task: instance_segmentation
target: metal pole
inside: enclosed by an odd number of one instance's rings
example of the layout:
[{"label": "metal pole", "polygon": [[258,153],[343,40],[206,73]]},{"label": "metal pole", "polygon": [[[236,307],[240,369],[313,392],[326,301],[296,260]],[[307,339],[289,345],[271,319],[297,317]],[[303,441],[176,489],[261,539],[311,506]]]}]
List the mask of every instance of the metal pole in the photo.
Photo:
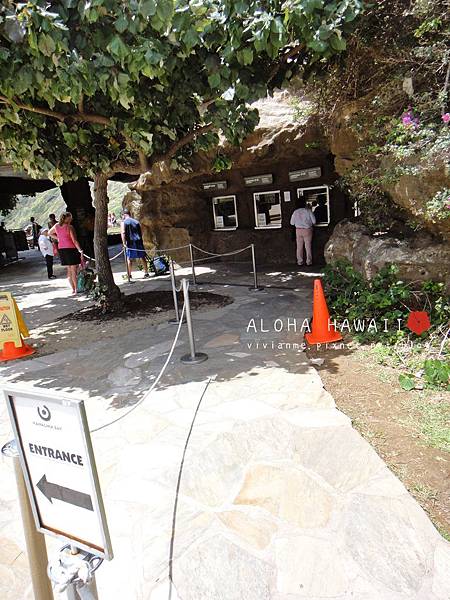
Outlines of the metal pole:
[{"label": "metal pole", "polygon": [[53,600],[53,595],[50,581],[47,576],[47,552],[44,535],[37,531],[25,483],[21,467],[15,440],[2,447],[2,454],[12,458],[13,462],[20,507],[27,552],[34,595],[34,600]]},{"label": "metal pole", "polygon": [[193,248],[191,242],[189,245],[190,256],[192,275],[193,281],[193,285],[197,285],[195,270],[194,257],[193,252]]},{"label": "metal pole", "polygon": [[95,575],[93,575],[90,581],[86,583],[81,587],[77,587],[74,583],[69,584],[66,589],[67,596],[67,600],[98,600],[98,593],[95,579]]},{"label": "metal pole", "polygon": [[206,353],[196,352],[195,348],[195,344],[190,306],[188,286],[188,281],[185,277],[182,280],[182,288],[183,290],[186,319],[188,329],[188,333],[190,349],[190,354],[183,355],[180,360],[184,363],[190,364],[194,364],[199,363],[206,361],[208,357]]},{"label": "metal pole", "polygon": [[172,258],[170,258],[170,273],[172,289],[174,305],[175,315],[175,319],[170,319],[168,323],[174,323],[179,324],[179,311],[177,294],[176,283],[174,268],[174,262]]},{"label": "metal pole", "polygon": [[254,244],[251,244],[252,263],[254,282],[254,286],[249,288],[250,291],[260,291],[264,289],[262,286],[258,286],[257,274],[256,265],[255,249]]},{"label": "metal pole", "polygon": [[126,247],[124,244],[123,248],[124,256],[125,267],[127,276],[127,280],[129,284],[131,280],[130,277],[130,273],[129,273],[127,257],[126,251]]}]

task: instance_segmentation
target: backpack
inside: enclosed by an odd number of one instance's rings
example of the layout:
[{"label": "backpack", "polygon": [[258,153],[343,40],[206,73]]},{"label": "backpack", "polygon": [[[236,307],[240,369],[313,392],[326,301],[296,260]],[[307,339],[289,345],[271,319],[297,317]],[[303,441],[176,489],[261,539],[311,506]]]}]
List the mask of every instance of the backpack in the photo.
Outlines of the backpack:
[{"label": "backpack", "polygon": [[167,274],[169,271],[169,262],[165,256],[156,256],[151,259],[151,267],[154,272],[156,276],[161,275]]},{"label": "backpack", "polygon": [[94,271],[87,267],[79,271],[77,278],[77,292],[81,293],[90,291],[94,284],[95,276]]}]

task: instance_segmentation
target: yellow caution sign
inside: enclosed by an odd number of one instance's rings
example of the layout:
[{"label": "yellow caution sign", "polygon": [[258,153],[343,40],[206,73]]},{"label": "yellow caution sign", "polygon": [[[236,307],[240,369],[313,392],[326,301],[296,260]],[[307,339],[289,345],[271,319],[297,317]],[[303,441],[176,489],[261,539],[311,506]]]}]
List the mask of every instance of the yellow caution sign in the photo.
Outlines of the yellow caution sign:
[{"label": "yellow caution sign", "polygon": [[0,292],[0,350],[2,350],[5,343],[8,342],[14,342],[15,347],[18,348],[22,346],[22,340],[21,335],[24,337],[29,337],[29,332],[23,319],[23,318],[11,293],[7,292]]}]

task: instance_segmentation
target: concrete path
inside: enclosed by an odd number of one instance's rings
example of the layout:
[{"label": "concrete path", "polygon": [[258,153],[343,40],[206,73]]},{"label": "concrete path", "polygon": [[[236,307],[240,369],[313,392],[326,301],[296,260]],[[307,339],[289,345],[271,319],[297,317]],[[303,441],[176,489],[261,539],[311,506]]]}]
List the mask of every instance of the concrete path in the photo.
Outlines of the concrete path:
[{"label": "concrete path", "polygon": [[[185,328],[168,369],[156,392],[125,419],[93,435],[93,439],[115,556],[98,571],[99,597],[124,600],[347,600],[450,600],[450,545],[441,538],[424,512],[368,444],[352,428],[349,419],[335,408],[333,398],[324,390],[319,376],[299,347],[303,336],[293,331],[292,320],[296,319],[298,328],[311,311],[312,278],[292,272],[265,271],[261,281],[276,286],[253,294],[245,285],[251,281],[243,266],[227,269],[220,265],[204,267],[200,281],[235,280],[236,287],[202,286],[198,289],[230,294],[235,302],[223,308],[194,314],[198,349],[207,352],[210,360],[197,366],[183,365],[178,358],[188,350]],[[163,365],[176,328],[166,323],[139,328],[115,339],[101,339],[87,347],[76,347],[4,366],[0,372],[5,381],[75,392],[85,399],[91,428],[117,417],[147,390]],[[0,591],[4,600],[31,598],[11,465],[4,459],[0,463]],[[40,284],[37,278],[29,295],[21,282],[11,279],[27,321],[37,327],[77,305],[78,300],[61,295],[66,291],[57,284]],[[168,281],[160,280],[124,286],[130,292],[152,288],[168,289]],[[6,441],[12,437],[4,406],[0,410],[0,439]],[[33,309],[42,295],[46,300],[43,311]],[[274,332],[274,320],[280,318],[283,330]],[[2,272],[2,288],[12,289]],[[54,540],[48,541],[51,552],[59,546]]]}]

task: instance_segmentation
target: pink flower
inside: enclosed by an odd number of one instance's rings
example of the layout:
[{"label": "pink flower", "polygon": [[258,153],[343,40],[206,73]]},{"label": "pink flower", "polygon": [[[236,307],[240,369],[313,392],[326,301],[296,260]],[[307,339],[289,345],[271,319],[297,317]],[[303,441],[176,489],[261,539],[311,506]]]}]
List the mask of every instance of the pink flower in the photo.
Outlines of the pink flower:
[{"label": "pink flower", "polygon": [[419,123],[419,119],[415,117],[411,109],[409,107],[409,110],[403,114],[401,118],[402,120],[402,124],[406,127],[410,127],[414,128],[418,127]]},{"label": "pink flower", "polygon": [[442,116],[442,120],[445,124],[446,123],[450,122],[450,113],[446,112],[448,113],[443,114]]}]

